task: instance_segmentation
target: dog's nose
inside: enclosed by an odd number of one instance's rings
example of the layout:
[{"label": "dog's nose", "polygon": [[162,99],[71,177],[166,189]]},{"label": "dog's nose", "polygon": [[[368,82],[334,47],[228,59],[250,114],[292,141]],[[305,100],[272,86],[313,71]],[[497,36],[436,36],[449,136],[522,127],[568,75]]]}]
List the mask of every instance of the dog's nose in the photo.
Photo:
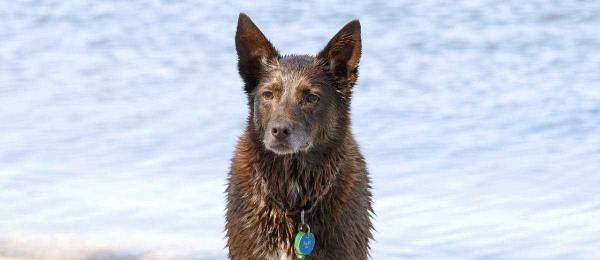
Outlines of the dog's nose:
[{"label": "dog's nose", "polygon": [[290,132],[290,130],[288,126],[282,125],[279,125],[272,127],[271,132],[274,137],[278,140],[280,141],[283,140],[289,136]]}]

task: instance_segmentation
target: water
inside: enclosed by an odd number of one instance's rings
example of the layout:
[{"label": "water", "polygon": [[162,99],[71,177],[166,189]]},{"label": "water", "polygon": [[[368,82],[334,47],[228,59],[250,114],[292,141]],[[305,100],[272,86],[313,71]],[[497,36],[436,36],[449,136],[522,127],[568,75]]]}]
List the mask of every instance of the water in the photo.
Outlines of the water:
[{"label": "water", "polygon": [[372,244],[373,259],[600,259],[600,21],[600,1],[402,1],[350,3],[334,0],[299,3],[235,2],[227,5],[217,1],[0,1],[0,239],[0,257],[99,258],[147,258],[225,259],[223,224],[225,178],[234,145],[244,126],[247,109],[237,68],[233,39],[238,12],[245,11],[283,53],[316,53],[349,19],[360,18],[363,30],[363,57],[353,103],[353,130],[368,163],[374,186],[376,239]]}]

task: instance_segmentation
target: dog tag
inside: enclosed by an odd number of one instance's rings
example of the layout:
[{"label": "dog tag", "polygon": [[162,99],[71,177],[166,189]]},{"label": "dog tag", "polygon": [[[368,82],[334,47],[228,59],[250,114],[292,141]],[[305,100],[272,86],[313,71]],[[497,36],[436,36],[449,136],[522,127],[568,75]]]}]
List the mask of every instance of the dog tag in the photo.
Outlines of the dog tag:
[{"label": "dog tag", "polygon": [[312,251],[315,245],[316,240],[314,234],[313,235],[310,231],[306,232],[300,231],[296,234],[295,238],[294,245],[298,258],[299,259],[304,259],[306,255],[310,254]]}]

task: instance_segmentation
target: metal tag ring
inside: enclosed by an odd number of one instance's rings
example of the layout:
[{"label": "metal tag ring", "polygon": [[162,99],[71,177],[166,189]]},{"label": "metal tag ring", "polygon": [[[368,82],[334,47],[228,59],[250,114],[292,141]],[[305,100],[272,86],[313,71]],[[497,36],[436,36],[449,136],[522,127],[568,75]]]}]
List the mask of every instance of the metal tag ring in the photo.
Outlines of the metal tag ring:
[{"label": "metal tag ring", "polygon": [[301,231],[306,233],[310,233],[310,227],[309,225],[304,223],[305,224],[300,224],[298,228],[300,232]]}]

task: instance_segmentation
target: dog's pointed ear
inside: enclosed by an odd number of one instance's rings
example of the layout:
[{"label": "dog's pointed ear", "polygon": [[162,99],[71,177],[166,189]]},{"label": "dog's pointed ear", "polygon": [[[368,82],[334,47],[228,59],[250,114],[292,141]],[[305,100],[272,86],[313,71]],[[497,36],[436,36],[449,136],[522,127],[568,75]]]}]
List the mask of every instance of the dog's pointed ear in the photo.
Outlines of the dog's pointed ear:
[{"label": "dog's pointed ear", "polygon": [[339,79],[344,80],[349,83],[349,87],[355,82],[358,76],[358,66],[361,54],[361,26],[359,20],[353,20],[344,26],[329,42],[326,46],[317,56],[318,58],[322,60],[331,72]]},{"label": "dog's pointed ear", "polygon": [[249,93],[257,86],[262,72],[264,64],[271,61],[279,56],[276,50],[259,29],[245,13],[240,13],[239,17],[235,39],[235,43],[238,56],[238,66],[239,72],[245,84],[245,91]]}]

